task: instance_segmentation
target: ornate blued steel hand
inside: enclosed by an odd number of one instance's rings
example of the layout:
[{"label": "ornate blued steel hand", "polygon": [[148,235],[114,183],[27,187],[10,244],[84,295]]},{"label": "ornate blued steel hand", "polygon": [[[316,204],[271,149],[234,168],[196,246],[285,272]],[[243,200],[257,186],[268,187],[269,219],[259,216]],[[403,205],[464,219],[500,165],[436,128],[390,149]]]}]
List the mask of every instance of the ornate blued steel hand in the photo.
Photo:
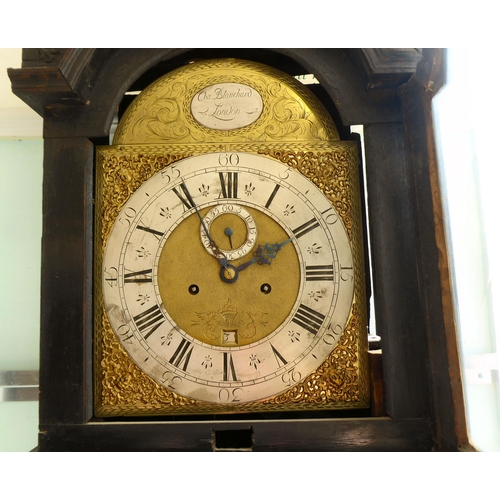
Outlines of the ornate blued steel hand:
[{"label": "ornate blued steel hand", "polygon": [[272,261],[277,255],[279,251],[283,246],[292,241],[292,237],[280,243],[275,243],[273,244],[267,243],[263,245],[258,245],[258,248],[253,253],[254,257],[250,260],[236,267],[230,264],[226,268],[222,268],[220,274],[222,281],[229,283],[234,283],[238,278],[240,272],[246,269],[250,266],[256,263],[260,265],[271,265]]},{"label": "ornate blued steel hand", "polygon": [[209,245],[215,257],[221,265],[223,270],[228,270],[229,265],[227,259],[225,255],[219,248],[211,237],[208,229],[198,209],[196,204],[193,199],[184,181],[181,186],[184,192],[190,203],[194,208],[198,217],[200,220],[204,231],[209,241]]},{"label": "ornate blued steel hand", "polygon": [[259,245],[258,244],[258,248],[253,252],[254,257],[248,262],[244,263],[237,267],[238,272],[239,272],[247,268],[251,265],[255,263],[262,265],[266,264],[269,265],[271,264],[273,259],[276,258],[278,252],[283,246],[292,241],[292,239],[290,238],[280,243]]}]

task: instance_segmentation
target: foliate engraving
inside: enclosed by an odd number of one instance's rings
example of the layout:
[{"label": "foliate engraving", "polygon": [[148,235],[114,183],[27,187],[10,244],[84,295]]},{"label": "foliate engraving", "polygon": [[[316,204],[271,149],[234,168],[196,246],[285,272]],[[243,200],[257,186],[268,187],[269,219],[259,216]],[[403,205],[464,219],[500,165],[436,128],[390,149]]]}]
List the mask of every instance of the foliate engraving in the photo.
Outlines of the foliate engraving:
[{"label": "foliate engraving", "polygon": [[160,208],[160,212],[159,214],[160,216],[165,218],[166,219],[171,219],[172,215],[170,211],[169,207],[163,207],[165,208]]},{"label": "foliate engraving", "polygon": [[211,356],[209,355],[207,355],[202,363],[202,366],[207,370],[213,366],[213,361]]},{"label": "foliate engraving", "polygon": [[265,314],[257,311],[243,311],[238,309],[232,305],[230,300],[228,299],[227,303],[217,311],[210,311],[196,312],[191,326],[200,328],[204,337],[210,340],[216,340],[221,339],[221,343],[238,343],[238,338],[249,339],[255,336],[259,326],[266,326]]},{"label": "foliate engraving", "polygon": [[[339,136],[333,121],[319,101],[291,76],[257,63],[227,59],[200,62],[180,68],[160,78],[141,93],[130,106],[120,122],[114,138],[114,144],[151,143],[165,142],[172,143],[231,142],[253,141],[338,140]],[[245,109],[235,104],[221,106],[222,100],[216,96],[235,94],[247,95],[251,89],[251,96],[245,98],[249,104]],[[220,126],[225,123],[237,125]],[[209,94],[211,99],[204,99]],[[234,122],[235,117],[241,121]]]},{"label": "foliate engraving", "polygon": [[323,288],[320,290],[318,290],[309,292],[308,296],[314,300],[315,302],[319,302],[321,298],[322,299],[323,299],[327,292],[327,289]]},{"label": "foliate engraving", "polygon": [[251,181],[249,184],[245,185],[245,195],[247,196],[251,196],[254,191],[255,191],[255,187]]},{"label": "foliate engraving", "polygon": [[258,358],[256,354],[251,354],[250,357],[250,366],[253,366],[256,371],[258,368],[258,366],[261,362],[259,358]]},{"label": "foliate engraving", "polygon": [[202,184],[201,187],[198,188],[199,192],[205,197],[209,196],[210,186]]},{"label": "foliate engraving", "polygon": [[316,244],[318,243],[313,243],[312,245],[307,248],[307,252],[312,255],[314,254],[315,255],[319,254],[322,247],[323,246]]},{"label": "foliate engraving", "polygon": [[138,295],[138,299],[135,300],[138,302],[140,302],[141,305],[145,305],[150,300],[150,296],[147,294],[141,293],[139,294]]}]

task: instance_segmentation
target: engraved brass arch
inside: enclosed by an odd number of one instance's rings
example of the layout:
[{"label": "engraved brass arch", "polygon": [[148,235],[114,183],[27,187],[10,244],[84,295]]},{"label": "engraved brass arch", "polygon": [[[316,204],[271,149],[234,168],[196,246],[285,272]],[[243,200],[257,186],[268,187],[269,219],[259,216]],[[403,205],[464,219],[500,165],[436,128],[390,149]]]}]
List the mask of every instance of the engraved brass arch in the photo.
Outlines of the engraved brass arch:
[{"label": "engraved brass arch", "polygon": [[[306,88],[292,76],[258,63],[234,59],[214,59],[195,63],[182,67],[163,76],[146,88],[131,104],[120,121],[113,140],[113,145],[132,144],[167,144],[255,142],[339,141],[339,135],[332,119],[320,101]],[[190,105],[197,93],[215,84],[240,84],[244,90],[250,87],[262,98],[262,110],[258,118],[250,124],[231,130],[218,130],[203,125],[193,118]]]}]

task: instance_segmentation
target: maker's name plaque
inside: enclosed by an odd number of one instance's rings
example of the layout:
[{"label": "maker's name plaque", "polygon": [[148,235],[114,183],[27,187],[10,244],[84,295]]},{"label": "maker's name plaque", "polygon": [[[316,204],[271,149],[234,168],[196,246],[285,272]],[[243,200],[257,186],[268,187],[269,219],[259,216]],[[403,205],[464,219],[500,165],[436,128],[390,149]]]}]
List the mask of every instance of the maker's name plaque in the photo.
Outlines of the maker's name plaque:
[{"label": "maker's name plaque", "polygon": [[261,114],[263,109],[263,103],[262,98],[256,90],[246,85],[238,83],[220,83],[214,85],[208,86],[196,93],[191,102],[191,112],[195,120],[205,127],[217,130],[232,130],[241,128],[249,125],[255,122]]}]

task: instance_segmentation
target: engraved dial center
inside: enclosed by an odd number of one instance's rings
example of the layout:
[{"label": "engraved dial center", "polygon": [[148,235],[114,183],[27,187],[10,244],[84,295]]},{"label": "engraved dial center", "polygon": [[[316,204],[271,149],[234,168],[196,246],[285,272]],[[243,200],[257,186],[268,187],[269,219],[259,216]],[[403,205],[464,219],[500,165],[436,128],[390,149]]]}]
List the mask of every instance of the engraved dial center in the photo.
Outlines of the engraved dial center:
[{"label": "engraved dial center", "polygon": [[[190,336],[206,344],[221,347],[241,347],[263,339],[278,328],[286,319],[296,302],[299,291],[301,275],[298,255],[293,244],[285,245],[271,265],[253,265],[242,271],[234,283],[223,282],[220,278],[221,266],[211,255],[205,246],[195,239],[200,223],[196,215],[192,214],[185,219],[172,233],[166,241],[159,258],[158,273],[158,287],[165,309],[178,326]],[[230,214],[219,215],[212,209],[202,216],[206,219],[215,216],[209,232],[216,243],[221,245],[221,251],[230,246],[228,236],[224,233],[227,226],[232,228],[233,247],[242,238],[248,241],[248,236],[239,236],[247,231],[247,227],[240,218]],[[252,207],[241,211],[253,222],[248,227],[258,227],[259,233],[252,242],[262,245],[269,241],[282,241],[289,237],[283,228],[270,217]],[[251,257],[244,251],[243,257],[233,260],[234,267],[246,262]],[[233,217],[243,224],[244,230],[234,223]],[[231,280],[232,267],[224,271]],[[192,284],[196,284],[196,294],[192,293]]]}]

